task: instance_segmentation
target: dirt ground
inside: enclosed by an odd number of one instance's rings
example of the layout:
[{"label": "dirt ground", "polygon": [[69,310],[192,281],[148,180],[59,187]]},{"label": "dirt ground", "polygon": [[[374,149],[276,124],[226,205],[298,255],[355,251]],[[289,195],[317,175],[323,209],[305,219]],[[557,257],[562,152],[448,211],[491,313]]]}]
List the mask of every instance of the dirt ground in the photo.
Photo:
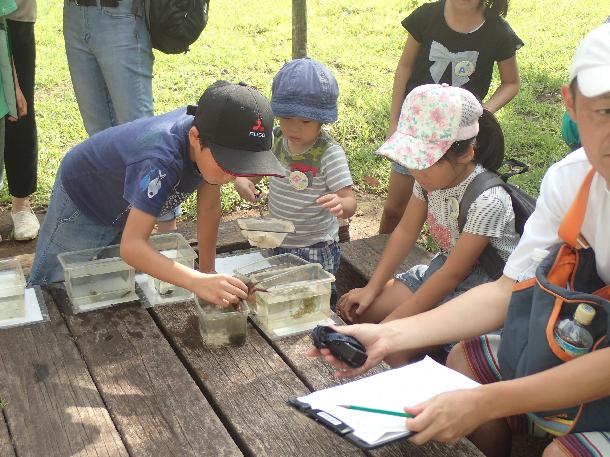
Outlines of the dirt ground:
[{"label": "dirt ground", "polygon": [[[372,236],[377,233],[384,201],[384,197],[380,195],[357,192],[358,208],[350,223],[350,239],[359,239]],[[9,208],[0,208],[0,233],[2,240],[0,244],[0,258],[18,257],[27,275],[29,271],[35,250],[36,241],[16,241],[12,239],[12,223]],[[223,216],[223,220],[232,220],[244,217],[258,216],[258,210],[241,210]],[[183,220],[178,222],[178,230],[185,233],[195,233],[195,221]],[[35,208],[35,212],[41,222],[44,216],[46,208]]]}]

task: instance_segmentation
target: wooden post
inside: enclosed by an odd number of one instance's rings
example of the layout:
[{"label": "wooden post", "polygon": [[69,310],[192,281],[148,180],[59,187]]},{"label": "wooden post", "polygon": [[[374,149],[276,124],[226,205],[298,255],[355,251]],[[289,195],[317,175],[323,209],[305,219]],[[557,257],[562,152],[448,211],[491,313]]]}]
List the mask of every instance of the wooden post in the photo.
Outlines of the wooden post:
[{"label": "wooden post", "polygon": [[302,58],[307,56],[307,11],[306,0],[292,0],[292,59]]}]

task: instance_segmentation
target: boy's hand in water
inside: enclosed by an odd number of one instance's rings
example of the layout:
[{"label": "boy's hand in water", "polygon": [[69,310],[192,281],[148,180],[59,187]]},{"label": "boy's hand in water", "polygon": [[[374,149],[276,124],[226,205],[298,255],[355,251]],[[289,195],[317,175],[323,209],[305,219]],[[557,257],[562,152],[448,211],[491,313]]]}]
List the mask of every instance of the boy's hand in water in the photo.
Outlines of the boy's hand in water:
[{"label": "boy's hand in water", "polygon": [[384,328],[377,324],[359,324],[361,325],[339,326],[330,326],[336,331],[354,337],[365,347],[368,358],[364,365],[358,368],[352,368],[331,355],[330,350],[326,349],[319,350],[313,346],[308,352],[308,355],[312,357],[323,357],[325,361],[329,363],[339,370],[334,374],[338,378],[343,378],[357,376],[364,373],[378,364],[390,353],[389,348],[383,334]]},{"label": "boy's hand in water", "polygon": [[202,274],[194,281],[194,285],[191,290],[203,300],[223,308],[236,304],[241,300],[245,300],[248,295],[248,287],[239,279],[223,274]]},{"label": "boy's hand in water", "polygon": [[315,202],[321,205],[328,209],[334,216],[339,217],[343,215],[343,199],[336,194],[328,194],[318,198]]}]

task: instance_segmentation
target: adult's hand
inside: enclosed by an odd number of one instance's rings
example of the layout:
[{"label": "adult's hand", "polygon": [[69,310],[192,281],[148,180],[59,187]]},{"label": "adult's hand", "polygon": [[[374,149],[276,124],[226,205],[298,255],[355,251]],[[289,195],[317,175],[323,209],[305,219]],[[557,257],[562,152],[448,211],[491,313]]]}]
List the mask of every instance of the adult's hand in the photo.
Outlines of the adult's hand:
[{"label": "adult's hand", "polygon": [[337,368],[335,375],[338,378],[344,378],[356,376],[364,373],[378,364],[390,353],[389,346],[383,334],[383,326],[376,324],[359,324],[361,325],[341,326],[330,326],[337,332],[351,336],[357,339],[360,343],[364,345],[367,353],[367,360],[364,365],[358,368],[352,368],[339,360],[333,356],[328,349],[323,349],[319,350],[313,346],[308,352],[308,355],[312,357],[323,357],[325,361]]},{"label": "adult's hand", "polygon": [[431,440],[453,443],[473,432],[476,428],[493,418],[487,414],[493,409],[484,403],[481,387],[477,388],[460,390],[440,394],[414,407],[407,407],[404,411],[417,416],[412,419],[407,419],[406,424],[409,430],[418,433],[410,440],[415,444],[421,445]]}]

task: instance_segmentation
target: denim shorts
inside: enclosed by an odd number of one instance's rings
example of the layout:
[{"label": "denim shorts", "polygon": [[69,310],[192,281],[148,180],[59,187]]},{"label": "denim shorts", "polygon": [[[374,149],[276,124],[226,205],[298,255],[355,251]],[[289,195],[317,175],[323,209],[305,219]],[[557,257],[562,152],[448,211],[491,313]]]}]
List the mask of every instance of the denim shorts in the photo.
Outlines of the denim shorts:
[{"label": "denim shorts", "polygon": [[122,228],[100,225],[90,219],[80,211],[66,192],[61,182],[61,166],[56,177],[47,212],[42,224],[37,241],[35,257],[28,281],[28,286],[41,285],[63,281],[63,270],[57,258],[58,254],[91,248],[102,247],[120,243]]},{"label": "denim shorts", "polygon": [[[406,285],[413,293],[433,274],[440,269],[447,259],[446,254],[438,253],[432,260],[429,265],[417,265],[413,267],[406,272],[400,273],[396,275],[396,279]],[[470,274],[457,286],[455,290],[448,294],[439,304],[444,303],[481,284],[493,281],[479,266],[475,266]]]}]

